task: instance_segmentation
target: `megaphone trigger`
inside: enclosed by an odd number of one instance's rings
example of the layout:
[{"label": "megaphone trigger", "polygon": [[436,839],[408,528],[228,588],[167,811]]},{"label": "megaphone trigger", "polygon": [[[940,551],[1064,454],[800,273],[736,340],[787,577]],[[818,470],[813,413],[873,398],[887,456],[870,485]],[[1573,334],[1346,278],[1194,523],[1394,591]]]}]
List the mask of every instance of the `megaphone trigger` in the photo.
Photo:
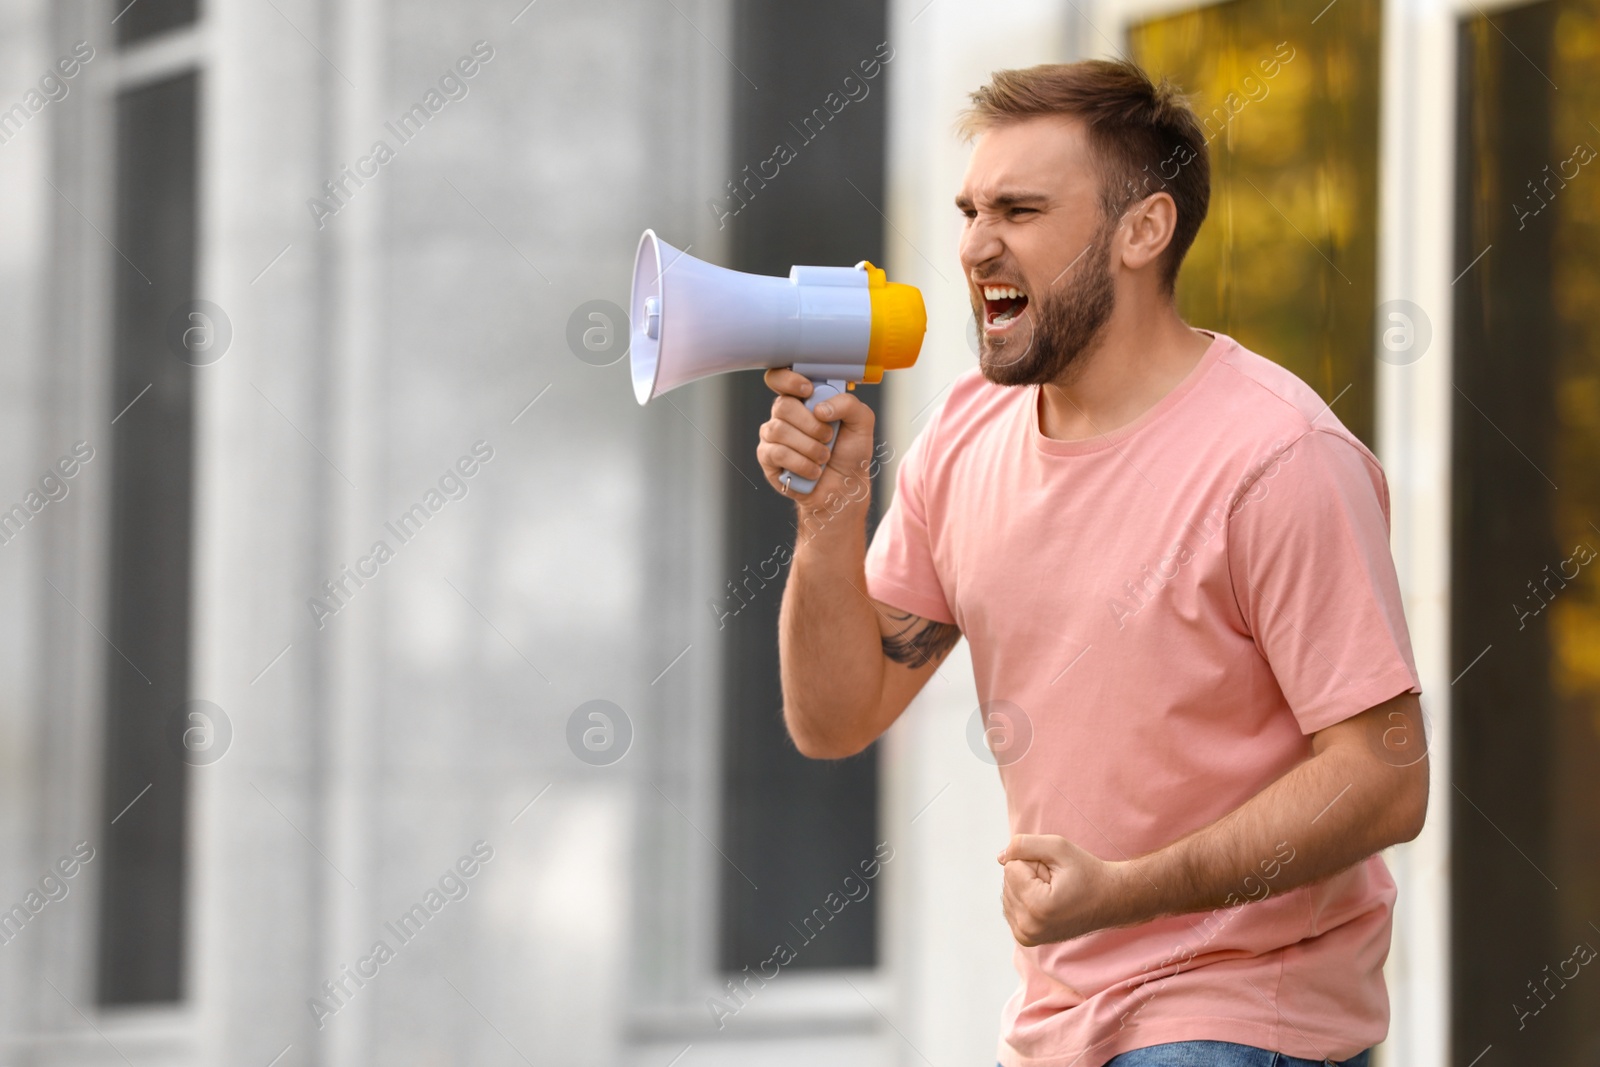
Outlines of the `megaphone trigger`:
[{"label": "megaphone trigger", "polygon": [[[812,395],[804,401],[805,408],[814,413],[816,406],[822,402],[845,392],[848,384],[844,379],[812,379],[813,385]],[[786,490],[792,490],[801,494],[810,494],[815,488],[817,479],[804,478],[793,472],[785,469],[780,476],[779,481]],[[839,431],[840,421],[836,420],[829,423],[831,434],[826,444],[830,454]],[[826,468],[826,460],[822,465]]]}]

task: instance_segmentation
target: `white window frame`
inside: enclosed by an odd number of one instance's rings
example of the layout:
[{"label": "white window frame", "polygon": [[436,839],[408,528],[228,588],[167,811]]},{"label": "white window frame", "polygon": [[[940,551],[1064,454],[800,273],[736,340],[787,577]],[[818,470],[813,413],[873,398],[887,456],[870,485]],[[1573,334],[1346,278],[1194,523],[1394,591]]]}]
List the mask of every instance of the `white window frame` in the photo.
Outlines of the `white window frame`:
[{"label": "white window frame", "polygon": [[[119,47],[114,26],[98,4],[49,6],[49,56],[67,55],[76,41],[89,41],[96,53],[72,84],[72,92],[35,134],[51,138],[44,171],[58,191],[48,189],[51,293],[40,349],[51,353],[52,390],[43,404],[50,442],[87,434],[96,449],[98,476],[75,487],[82,498],[51,569],[78,578],[71,605],[42,603],[42,629],[55,638],[47,643],[38,711],[49,724],[44,758],[49,771],[40,790],[47,842],[89,841],[103,856],[105,661],[110,651],[98,633],[106,628],[113,419],[129,398],[112,396],[113,277],[120,264],[112,240],[115,232],[116,108],[120,93],[177,74],[206,69],[205,19]],[[197,1062],[198,1017],[194,996],[193,896],[191,892],[184,968],[186,999],[166,1005],[102,1007],[98,1003],[99,873],[92,860],[71,896],[81,898],[41,928],[35,957],[55,965],[45,970],[56,992],[45,986],[36,1000],[30,1028],[7,1043],[14,1054],[33,1055],[41,1062],[130,1062],[139,1067]],[[75,611],[94,621],[91,630]]]}]

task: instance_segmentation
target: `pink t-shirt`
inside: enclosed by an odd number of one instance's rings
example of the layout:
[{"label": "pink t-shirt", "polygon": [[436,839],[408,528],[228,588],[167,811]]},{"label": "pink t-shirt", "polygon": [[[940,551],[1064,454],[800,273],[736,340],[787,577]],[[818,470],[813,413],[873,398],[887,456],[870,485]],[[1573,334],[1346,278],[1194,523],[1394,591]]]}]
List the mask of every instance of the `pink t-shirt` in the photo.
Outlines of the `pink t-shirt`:
[{"label": "pink t-shirt", "polygon": [[[1049,439],[1038,428],[1039,387],[1001,387],[967,371],[900,461],[895,494],[866,555],[870,595],[924,617],[958,625],[970,646],[980,704],[992,730],[1012,833],[1060,835],[1106,860],[1149,853],[1232,811],[1311,754],[1311,734],[1404,692],[1420,692],[1389,546],[1387,483],[1375,458],[1295,375],[1217,334],[1193,372],[1143,416],[1112,433],[1075,442]],[[1310,1059],[1347,1058],[1386,1036],[1389,1006],[1381,969],[1389,948],[1395,885],[1379,856],[1295,890],[1274,887],[1301,845],[1292,827],[1237,890],[1241,904],[1013,951],[1020,983],[1003,1010],[999,1058],[1006,1067],[1096,1067],[1129,1049],[1182,1040],[1230,1040]]]}]

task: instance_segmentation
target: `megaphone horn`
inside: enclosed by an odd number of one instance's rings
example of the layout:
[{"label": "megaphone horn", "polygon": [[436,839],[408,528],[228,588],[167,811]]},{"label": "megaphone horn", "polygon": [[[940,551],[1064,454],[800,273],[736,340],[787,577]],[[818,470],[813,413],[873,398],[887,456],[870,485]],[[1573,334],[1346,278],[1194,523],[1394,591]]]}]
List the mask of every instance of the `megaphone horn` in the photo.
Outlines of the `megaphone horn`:
[{"label": "megaphone horn", "polygon": [[[888,282],[883,271],[864,260],[853,267],[794,266],[787,278],[750,274],[707,264],[667,244],[648,228],[641,237],[636,257],[630,301],[630,356],[634,393],[640,405],[675,388],[715,373],[788,366],[814,381],[813,393],[804,403],[807,409],[862,382],[877,383],[885,370],[911,367],[918,357],[926,329],[926,310],[919,290],[909,285]],[[810,494],[816,483],[786,470],[779,481],[799,494]],[[830,451],[840,424],[834,420],[828,445]]]}]

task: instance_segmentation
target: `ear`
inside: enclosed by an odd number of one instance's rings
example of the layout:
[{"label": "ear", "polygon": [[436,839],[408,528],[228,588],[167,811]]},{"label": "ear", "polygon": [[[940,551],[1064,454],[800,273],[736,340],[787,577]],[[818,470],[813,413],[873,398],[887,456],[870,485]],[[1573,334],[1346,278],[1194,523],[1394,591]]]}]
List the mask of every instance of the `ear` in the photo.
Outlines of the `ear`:
[{"label": "ear", "polygon": [[1159,260],[1172,239],[1175,229],[1177,212],[1174,200],[1168,192],[1156,192],[1131,205],[1124,214],[1121,226],[1121,260],[1124,266],[1133,271],[1142,270]]}]

